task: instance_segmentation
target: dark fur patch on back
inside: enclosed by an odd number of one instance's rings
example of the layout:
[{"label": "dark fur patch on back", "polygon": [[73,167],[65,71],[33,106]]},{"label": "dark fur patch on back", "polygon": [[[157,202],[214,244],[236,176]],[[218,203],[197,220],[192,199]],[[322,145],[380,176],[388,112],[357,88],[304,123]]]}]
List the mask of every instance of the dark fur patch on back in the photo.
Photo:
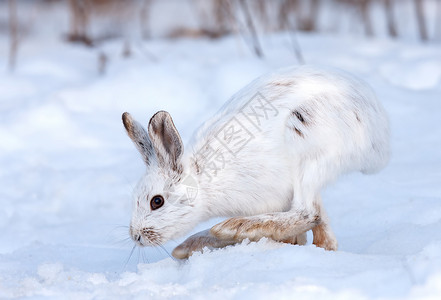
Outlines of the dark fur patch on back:
[{"label": "dark fur patch on back", "polygon": [[357,121],[361,123],[361,121],[359,116],[357,112],[354,112],[355,116],[357,120]]},{"label": "dark fur patch on back", "polygon": [[276,81],[272,83],[273,86],[282,87],[290,87],[294,85],[294,82],[291,80],[278,80],[280,81]]},{"label": "dark fur patch on back", "polygon": [[303,134],[298,128],[294,127],[294,129],[297,135],[298,135],[303,138],[305,136]]},{"label": "dark fur patch on back", "polygon": [[297,110],[295,110],[294,112],[293,110],[293,115],[294,115],[303,123],[305,123],[305,119],[304,119],[302,114]]}]

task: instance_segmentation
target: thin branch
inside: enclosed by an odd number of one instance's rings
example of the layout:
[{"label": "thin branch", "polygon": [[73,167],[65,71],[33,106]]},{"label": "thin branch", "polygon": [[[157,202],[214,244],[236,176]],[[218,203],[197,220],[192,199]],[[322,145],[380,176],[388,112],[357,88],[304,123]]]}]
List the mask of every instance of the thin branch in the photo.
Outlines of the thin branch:
[{"label": "thin branch", "polygon": [[428,35],[427,31],[426,24],[424,9],[423,0],[414,0],[416,14],[418,26],[420,37],[422,41],[427,41],[428,39]]},{"label": "thin branch", "polygon": [[[299,14],[300,10],[299,8],[299,4],[298,0],[282,0],[282,1],[279,7],[278,14],[279,24],[278,22],[279,28],[280,29],[289,29],[288,25],[289,25],[288,19],[292,16],[297,12]],[[296,21],[299,25],[299,16],[297,16]]]},{"label": "thin branch", "polygon": [[372,36],[373,34],[372,24],[371,21],[369,11],[370,7],[370,0],[361,0],[359,6],[360,4],[360,10],[365,28],[365,32],[367,36]]},{"label": "thin branch", "polygon": [[288,26],[290,27],[289,30],[291,41],[295,55],[299,64],[305,64],[305,60],[303,56],[300,44],[298,41],[297,34],[297,30],[294,24],[293,26]]},{"label": "thin branch", "polygon": [[[230,20],[232,29],[235,34],[237,38],[240,34],[244,40],[245,38],[241,30],[241,26],[242,28],[243,26],[236,17],[233,12],[233,7],[230,1],[231,0],[220,0],[221,5],[220,7],[223,11],[223,12],[229,19]],[[238,38],[236,39],[237,43],[237,46],[241,52],[241,43],[240,43]]]},{"label": "thin branch", "polygon": [[140,11],[140,21],[141,35],[143,39],[147,39],[151,37],[150,19],[150,15],[152,3],[152,0],[143,0]]},{"label": "thin branch", "polygon": [[397,37],[397,32],[393,10],[392,1],[390,0],[384,0],[384,4],[385,8],[387,23],[388,32],[391,37]]},{"label": "thin branch", "polygon": [[9,70],[12,71],[14,70],[16,63],[17,54],[18,48],[18,26],[17,11],[16,0],[9,0],[8,4],[9,8],[9,38],[10,42],[9,53],[9,60],[8,62]]},{"label": "thin branch", "polygon": [[[297,34],[297,23],[295,19],[289,17],[289,14],[285,12],[285,16],[281,19],[280,24],[281,28],[286,28],[286,30],[288,30],[289,35],[293,48],[294,53],[299,64],[305,64],[305,60],[303,56],[300,44],[298,41]],[[290,3],[295,5],[290,7],[294,9],[295,9],[297,3],[294,2]],[[294,17],[294,16],[295,15],[291,14],[290,15]]]},{"label": "thin branch", "polygon": [[256,0],[257,10],[259,14],[259,18],[261,21],[265,30],[269,30],[270,28],[269,24],[270,25],[268,13],[268,9],[266,0]]},{"label": "thin branch", "polygon": [[83,0],[69,0],[69,6],[71,14],[71,18],[70,31],[67,37],[68,41],[80,43],[84,44],[88,46],[93,46],[93,40],[88,36],[87,31],[88,26],[89,22],[89,15],[91,7],[90,6],[90,2]]},{"label": "thin branch", "polygon": [[262,48],[261,48],[257,33],[252,18],[249,8],[246,2],[246,0],[239,0],[239,4],[244,14],[247,26],[251,35],[253,47],[255,54],[260,58],[264,57],[263,56]]},{"label": "thin branch", "polygon": [[435,26],[435,37],[437,40],[441,40],[441,0],[438,0],[437,3],[437,10]]},{"label": "thin branch", "polygon": [[309,16],[302,23],[302,28],[300,29],[307,31],[316,31],[317,27],[317,23],[320,5],[319,0],[311,0],[309,1],[310,5]]}]

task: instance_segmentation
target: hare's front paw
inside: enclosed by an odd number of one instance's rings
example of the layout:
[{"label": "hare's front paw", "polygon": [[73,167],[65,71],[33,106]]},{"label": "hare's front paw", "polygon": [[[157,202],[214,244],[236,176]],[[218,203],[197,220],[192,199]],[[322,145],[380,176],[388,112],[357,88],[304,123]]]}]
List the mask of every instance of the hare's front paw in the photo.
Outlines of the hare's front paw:
[{"label": "hare's front paw", "polygon": [[251,217],[248,218],[244,217],[234,217],[226,220],[212,227],[210,231],[212,235],[222,240],[233,240],[239,242],[247,238],[252,241],[257,241],[264,237],[271,237],[271,232],[268,232],[267,226],[259,219],[254,219]]},{"label": "hare's front paw", "polygon": [[212,235],[209,230],[205,230],[191,236],[173,250],[172,254],[175,258],[180,259],[185,259],[191,256],[193,252],[200,251],[205,247],[211,249],[218,248],[222,248],[236,243],[235,241],[225,240],[221,240]]},{"label": "hare's front paw", "polygon": [[338,247],[338,244],[334,234],[331,229],[329,225],[325,223],[323,223],[313,228],[313,244],[314,244],[318,247],[324,248],[326,250],[332,251],[336,251]]}]

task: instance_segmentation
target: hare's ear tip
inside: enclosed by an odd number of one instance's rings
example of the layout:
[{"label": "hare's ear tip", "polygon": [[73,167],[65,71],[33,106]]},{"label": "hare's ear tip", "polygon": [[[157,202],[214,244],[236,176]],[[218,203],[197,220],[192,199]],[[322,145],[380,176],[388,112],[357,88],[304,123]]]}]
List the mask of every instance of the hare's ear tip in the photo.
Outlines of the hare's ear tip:
[{"label": "hare's ear tip", "polygon": [[130,114],[128,112],[124,112],[122,115],[122,119],[123,123],[127,130],[131,126],[133,122],[132,123],[132,118]]},{"label": "hare's ear tip", "polygon": [[161,110],[157,112],[152,116],[152,119],[156,117],[159,117],[170,116],[170,115],[167,111]]},{"label": "hare's ear tip", "polygon": [[153,115],[150,120],[149,125],[155,123],[161,122],[165,120],[170,120],[172,119],[170,114],[166,111],[162,110],[160,110]]}]

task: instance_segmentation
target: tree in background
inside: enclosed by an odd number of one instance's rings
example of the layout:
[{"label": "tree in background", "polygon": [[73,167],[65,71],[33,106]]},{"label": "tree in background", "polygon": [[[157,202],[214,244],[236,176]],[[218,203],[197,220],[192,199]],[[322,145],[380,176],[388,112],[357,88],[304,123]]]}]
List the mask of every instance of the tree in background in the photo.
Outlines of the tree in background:
[{"label": "tree in background", "polygon": [[425,16],[423,0],[414,0],[416,17],[417,19],[418,28],[420,37],[422,41],[427,41],[428,39],[428,35],[426,25],[426,20]]},{"label": "tree in background", "polygon": [[17,56],[19,39],[18,32],[17,6],[16,0],[8,0],[9,16],[9,20],[8,24],[9,28],[9,37],[10,41],[8,65],[10,71],[13,71],[15,67]]},{"label": "tree in background", "polygon": [[384,4],[385,11],[386,15],[387,26],[388,32],[391,37],[396,37],[398,36],[395,19],[393,11],[393,1],[391,0],[383,0]]}]

